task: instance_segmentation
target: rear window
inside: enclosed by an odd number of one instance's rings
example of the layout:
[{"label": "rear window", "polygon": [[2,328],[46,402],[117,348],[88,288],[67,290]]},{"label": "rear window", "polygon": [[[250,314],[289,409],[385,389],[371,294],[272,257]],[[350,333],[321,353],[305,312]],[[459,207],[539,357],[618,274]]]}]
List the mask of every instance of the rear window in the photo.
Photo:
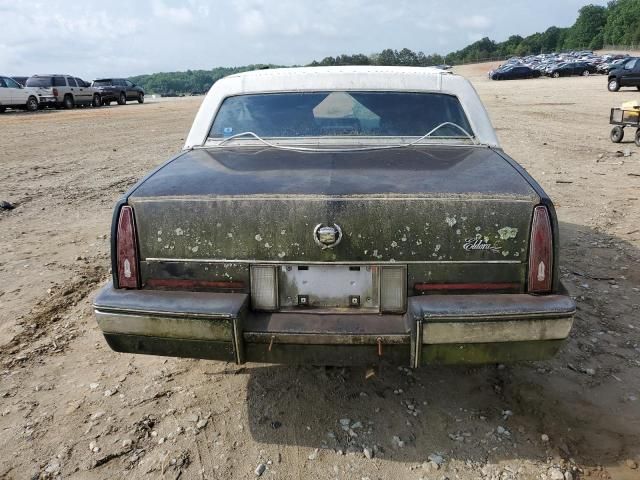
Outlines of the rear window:
[{"label": "rear window", "polygon": [[110,86],[112,85],[112,81],[110,80],[97,80],[93,82],[93,86]]},{"label": "rear window", "polygon": [[325,92],[258,94],[229,97],[222,103],[210,131],[210,138],[222,138],[250,131],[261,137],[311,137],[334,136],[412,136],[419,137],[440,126],[431,136],[438,137],[466,137],[459,129],[449,125],[441,126],[445,122],[455,123],[472,135],[471,128],[459,100],[454,96],[436,93],[335,91]]},{"label": "rear window", "polygon": [[56,76],[58,77],[53,77],[53,86],[68,86],[64,77]]},{"label": "rear window", "polygon": [[26,86],[31,87],[51,87],[52,85],[52,77],[30,77],[26,82]]}]

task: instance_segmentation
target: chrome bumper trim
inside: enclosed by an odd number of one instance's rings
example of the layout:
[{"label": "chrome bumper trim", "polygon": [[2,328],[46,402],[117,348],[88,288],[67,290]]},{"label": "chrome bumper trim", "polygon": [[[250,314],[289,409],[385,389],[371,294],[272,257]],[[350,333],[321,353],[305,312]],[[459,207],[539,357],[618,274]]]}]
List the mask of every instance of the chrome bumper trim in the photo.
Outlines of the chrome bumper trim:
[{"label": "chrome bumper trim", "polygon": [[508,342],[546,340],[558,340],[567,338],[573,323],[573,317],[560,318],[490,321],[474,322],[456,322],[422,323],[422,344],[475,343]]},{"label": "chrome bumper trim", "polygon": [[219,322],[195,317],[185,318],[134,313],[130,314],[109,312],[96,309],[95,314],[98,325],[104,333],[151,336],[165,338],[173,338],[224,341],[231,341],[234,335],[230,322]]}]

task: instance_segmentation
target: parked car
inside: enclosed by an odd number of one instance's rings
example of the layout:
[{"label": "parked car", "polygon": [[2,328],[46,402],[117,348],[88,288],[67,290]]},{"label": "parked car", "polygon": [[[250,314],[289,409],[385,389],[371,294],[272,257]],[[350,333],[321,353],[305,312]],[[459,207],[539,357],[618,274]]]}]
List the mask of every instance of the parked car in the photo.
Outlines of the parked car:
[{"label": "parked car", "polygon": [[596,66],[590,63],[581,61],[577,62],[568,62],[554,66],[548,69],[548,75],[557,78],[565,76],[589,76],[590,74],[597,73]]},{"label": "parked car", "polygon": [[537,78],[541,76],[541,72],[526,66],[520,65],[508,65],[493,72],[491,76],[491,80],[509,80],[533,78]]},{"label": "parked car", "polygon": [[144,103],[144,95],[145,93],[143,88],[134,84],[130,80],[114,78],[115,79],[97,79],[92,82],[92,86],[100,92],[102,99],[104,105],[108,105],[113,101],[117,101],[119,105],[124,105],[129,100],[135,100],[139,103]]},{"label": "parked car", "polygon": [[55,74],[51,75],[34,75],[29,78],[26,83],[28,87],[38,87],[51,88],[56,99],[56,106],[70,109],[78,105],[91,105],[98,108],[102,103],[100,93],[86,82],[80,78],[67,75]]},{"label": "parked car", "polygon": [[612,70],[616,68],[621,67],[625,62],[629,60],[628,55],[627,57],[615,59],[608,61],[600,63],[597,67],[598,73],[604,74],[608,74]]},{"label": "parked car", "polygon": [[112,228],[112,279],[96,296],[94,306],[97,321],[111,349],[122,352],[206,358],[238,362],[303,363],[338,365],[372,364],[382,360],[414,367],[432,363],[484,363],[546,358],[555,353],[571,330],[575,306],[558,279],[558,225],[552,201],[531,176],[501,149],[485,109],[471,84],[461,76],[429,68],[363,66],[272,69],[230,75],[215,83],[200,106],[182,152],[140,181],[115,205]]},{"label": "parked car", "polygon": [[[607,73],[610,62],[628,57],[628,55],[616,54],[611,54],[597,55],[587,51],[571,51],[567,52],[560,52],[546,53],[535,55],[529,55],[522,57],[512,57],[505,64],[500,67],[502,69],[517,67],[528,67],[541,73],[547,75],[551,75],[557,72],[557,76],[568,75],[586,75],[585,70],[590,74],[595,73]],[[489,76],[491,79],[498,69],[494,71],[490,71]]]},{"label": "parked car", "polygon": [[13,76],[9,78],[11,78],[24,87],[25,85],[26,87],[26,80],[30,77],[20,76]]},{"label": "parked car", "polygon": [[12,78],[4,76],[0,76],[0,113],[2,113],[8,108],[15,108],[24,109],[30,111],[35,111],[48,105],[54,105],[56,100],[51,89],[25,87],[21,85]]},{"label": "parked car", "polygon": [[610,71],[608,75],[608,91],[615,92],[619,91],[621,87],[635,87],[640,90],[640,58],[632,58],[620,64]]}]

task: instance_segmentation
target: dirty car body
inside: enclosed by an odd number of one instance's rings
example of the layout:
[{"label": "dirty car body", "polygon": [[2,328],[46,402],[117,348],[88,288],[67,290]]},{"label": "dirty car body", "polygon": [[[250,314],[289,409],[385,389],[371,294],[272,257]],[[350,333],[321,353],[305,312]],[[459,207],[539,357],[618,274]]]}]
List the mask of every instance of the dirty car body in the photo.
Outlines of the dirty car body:
[{"label": "dirty car body", "polygon": [[545,359],[553,355],[571,330],[575,306],[558,279],[558,226],[552,202],[536,182],[500,148],[486,111],[468,80],[438,69],[383,67],[330,67],[266,70],[233,75],[215,83],[201,106],[182,152],[145,177],[120,200],[115,208],[111,235],[113,280],[98,293],[93,307],[108,344],[116,351],[249,362],[367,365],[383,360],[414,367],[435,363],[479,363]]}]

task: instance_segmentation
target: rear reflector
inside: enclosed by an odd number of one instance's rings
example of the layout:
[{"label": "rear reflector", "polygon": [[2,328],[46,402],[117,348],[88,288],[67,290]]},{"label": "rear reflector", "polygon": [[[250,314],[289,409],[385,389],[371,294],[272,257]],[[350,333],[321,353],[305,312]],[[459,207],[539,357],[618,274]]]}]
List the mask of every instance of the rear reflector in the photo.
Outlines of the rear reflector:
[{"label": "rear reflector", "polygon": [[528,293],[549,293],[552,287],[553,267],[553,237],[549,213],[545,206],[537,206],[534,210],[531,231],[531,235],[529,256]]},{"label": "rear reflector", "polygon": [[382,266],[380,274],[380,309],[382,313],[403,313],[405,310],[406,296],[406,270],[404,266]]},{"label": "rear reflector", "polygon": [[133,211],[130,206],[123,206],[120,211],[118,223],[116,240],[117,244],[117,254],[118,288],[139,288],[139,276],[136,235]]},{"label": "rear reflector", "polygon": [[277,309],[278,305],[277,282],[277,274],[275,266],[251,266],[251,300],[253,309],[258,310],[273,311]]},{"label": "rear reflector", "polygon": [[169,288],[190,290],[188,289],[217,290],[243,290],[245,287],[245,283],[241,281],[215,281],[199,280],[177,279],[168,279],[150,278],[145,281],[146,286],[154,288]]}]

